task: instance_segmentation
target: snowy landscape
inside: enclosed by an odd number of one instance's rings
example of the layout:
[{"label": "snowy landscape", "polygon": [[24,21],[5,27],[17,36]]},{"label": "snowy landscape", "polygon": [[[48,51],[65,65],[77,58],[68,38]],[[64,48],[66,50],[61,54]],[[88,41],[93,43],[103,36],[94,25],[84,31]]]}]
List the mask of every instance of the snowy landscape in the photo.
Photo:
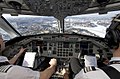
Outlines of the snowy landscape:
[{"label": "snowy landscape", "polygon": [[[111,13],[106,15],[94,15],[94,14],[83,16],[85,15],[81,16],[70,16],[65,18],[65,33],[70,33],[68,34],[75,33],[80,34],[93,36],[98,37],[102,37],[103,39],[106,33],[106,29],[111,23],[112,18],[117,15],[114,13],[115,14]],[[59,33],[58,24],[58,23],[57,19],[53,17],[41,16],[28,16],[30,17],[22,16],[23,17],[19,16],[20,17],[16,16],[11,16],[7,17],[9,16],[4,16],[7,20],[20,34],[24,36],[27,35],[32,35],[44,33]],[[9,35],[6,32],[2,30],[1,29],[0,34],[1,32],[5,40],[6,39],[10,39]],[[117,13],[119,13],[118,11]],[[110,16],[111,15],[113,16]]]}]

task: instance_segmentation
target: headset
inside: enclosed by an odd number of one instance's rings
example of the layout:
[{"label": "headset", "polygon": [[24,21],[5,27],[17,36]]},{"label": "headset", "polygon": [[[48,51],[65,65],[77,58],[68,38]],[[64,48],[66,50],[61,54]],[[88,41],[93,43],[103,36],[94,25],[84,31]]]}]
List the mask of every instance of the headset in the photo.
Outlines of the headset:
[{"label": "headset", "polygon": [[120,39],[120,14],[118,15],[113,19],[111,24],[109,28],[107,28],[105,37],[105,41],[109,48],[110,46],[111,49],[116,48],[118,48],[119,47]]}]

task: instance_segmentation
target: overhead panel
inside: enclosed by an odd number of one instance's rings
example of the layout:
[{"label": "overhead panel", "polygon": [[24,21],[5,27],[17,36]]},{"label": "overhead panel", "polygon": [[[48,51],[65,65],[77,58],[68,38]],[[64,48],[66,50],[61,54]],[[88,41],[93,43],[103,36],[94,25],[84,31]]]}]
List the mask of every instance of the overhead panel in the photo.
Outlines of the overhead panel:
[{"label": "overhead panel", "polygon": [[24,2],[25,2],[27,6],[29,6],[30,9],[37,14],[41,15],[45,16],[43,15],[53,16],[59,19],[64,18],[67,16],[76,15],[81,13],[86,10],[89,6],[91,4],[92,0],[24,0]]},{"label": "overhead panel", "polygon": [[0,14],[5,13],[7,13],[15,16],[19,14],[29,15],[33,15],[48,16],[53,16],[57,18],[58,19],[62,19],[66,17],[67,16],[78,15],[82,14],[97,13],[103,14],[109,12],[107,11],[112,11],[119,10],[120,8],[119,6],[120,0],[0,0]]}]

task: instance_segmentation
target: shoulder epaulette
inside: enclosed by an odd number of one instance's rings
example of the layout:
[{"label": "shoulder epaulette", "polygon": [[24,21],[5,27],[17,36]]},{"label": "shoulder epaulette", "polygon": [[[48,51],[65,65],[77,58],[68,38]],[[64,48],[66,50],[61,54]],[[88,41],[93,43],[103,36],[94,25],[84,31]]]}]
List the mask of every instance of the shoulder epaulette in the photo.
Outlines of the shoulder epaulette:
[{"label": "shoulder epaulette", "polygon": [[84,70],[84,74],[85,73],[92,71],[95,71],[97,69],[93,66],[90,66],[86,67],[82,70]]},{"label": "shoulder epaulette", "polygon": [[10,65],[6,65],[4,66],[0,66],[0,72],[6,73],[12,66]]}]

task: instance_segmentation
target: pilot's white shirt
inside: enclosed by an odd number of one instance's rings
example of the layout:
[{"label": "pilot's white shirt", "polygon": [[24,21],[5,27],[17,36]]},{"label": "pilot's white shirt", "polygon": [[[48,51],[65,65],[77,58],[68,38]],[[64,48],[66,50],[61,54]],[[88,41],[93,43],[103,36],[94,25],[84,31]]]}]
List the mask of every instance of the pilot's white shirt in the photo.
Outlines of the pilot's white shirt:
[{"label": "pilot's white shirt", "polygon": [[40,75],[40,74],[38,71],[34,71],[28,68],[20,67],[22,66],[15,66],[17,65],[13,66],[7,71],[7,73],[0,72],[0,79],[39,79]]},{"label": "pilot's white shirt", "polygon": [[[100,68],[96,68],[96,70],[94,71],[90,71],[86,73],[85,73],[83,69],[76,75],[74,79],[110,79],[108,75],[102,70]],[[110,66],[114,67],[116,69],[120,72],[120,64],[111,64]],[[120,58],[116,57],[118,58],[114,57],[116,58],[112,58],[111,61],[112,61],[115,60],[113,61],[118,60],[116,61],[120,60]]]}]

